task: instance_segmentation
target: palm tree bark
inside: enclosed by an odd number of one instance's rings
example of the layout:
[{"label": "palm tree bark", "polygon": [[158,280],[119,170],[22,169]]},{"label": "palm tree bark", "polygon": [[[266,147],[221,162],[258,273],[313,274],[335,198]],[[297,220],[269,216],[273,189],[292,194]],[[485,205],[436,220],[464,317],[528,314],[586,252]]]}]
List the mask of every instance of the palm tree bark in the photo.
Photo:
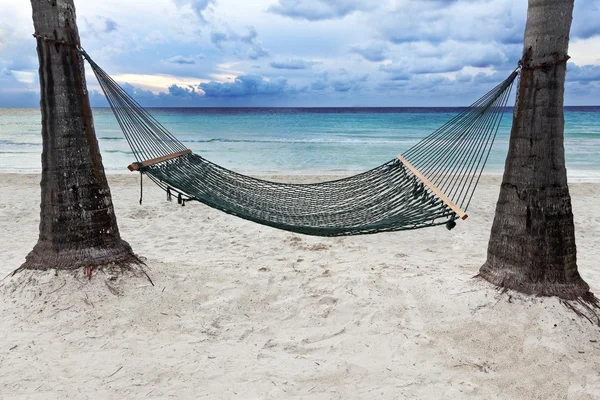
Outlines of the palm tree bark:
[{"label": "palm tree bark", "polygon": [[113,264],[126,265],[141,263],[127,243],[121,239],[95,133],[83,69],[83,61],[76,47],[80,43],[73,0],[31,0],[34,26],[38,42],[37,47],[41,93],[42,134],[43,140],[41,194],[41,217],[38,243],[29,254],[20,269],[56,269],[67,270]]},{"label": "palm tree bark", "polygon": [[577,269],[576,250],[573,217],[565,165],[564,146],[564,124],[563,105],[568,45],[574,0],[529,0],[522,66],[507,159],[489,243],[487,260],[480,270],[480,276],[497,285],[524,293],[548,296],[558,296],[565,299],[590,298],[589,286],[580,276]]}]

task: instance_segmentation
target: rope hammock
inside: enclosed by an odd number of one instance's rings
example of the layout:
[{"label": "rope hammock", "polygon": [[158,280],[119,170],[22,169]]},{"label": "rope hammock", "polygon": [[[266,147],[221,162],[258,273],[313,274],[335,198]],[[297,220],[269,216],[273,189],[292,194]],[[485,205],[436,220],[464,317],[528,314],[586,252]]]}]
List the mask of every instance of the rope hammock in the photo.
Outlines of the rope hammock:
[{"label": "rope hammock", "polygon": [[444,224],[451,230],[456,224],[455,219],[467,219],[467,210],[496,136],[513,83],[520,70],[515,70],[508,78],[463,111],[404,153],[378,167],[354,176],[321,183],[307,184],[276,183],[243,175],[214,164],[188,149],[168,131],[92,60],[86,52],[79,49],[89,63],[134,154],[137,162],[129,166],[130,170],[137,170],[151,178],[157,185],[165,190],[169,199],[174,193],[182,206],[187,201],[194,200],[241,218],[284,230],[315,236],[341,236],[413,229]]}]

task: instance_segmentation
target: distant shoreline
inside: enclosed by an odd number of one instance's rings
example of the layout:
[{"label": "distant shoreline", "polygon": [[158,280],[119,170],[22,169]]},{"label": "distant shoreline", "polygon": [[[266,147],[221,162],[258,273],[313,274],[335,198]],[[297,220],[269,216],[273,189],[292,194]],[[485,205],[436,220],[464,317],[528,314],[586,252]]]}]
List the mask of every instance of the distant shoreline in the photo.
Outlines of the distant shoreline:
[{"label": "distant shoreline", "polygon": [[[280,181],[286,181],[299,179],[305,183],[311,182],[311,179],[316,178],[317,181],[329,180],[343,178],[365,172],[365,170],[340,170],[320,171],[316,170],[312,171],[264,171],[242,170],[237,169],[236,172],[262,179]],[[596,170],[567,170],[569,183],[600,183],[600,169]],[[0,176],[3,177],[17,176],[28,179],[32,179],[41,175],[41,171],[36,172],[32,171],[0,171]],[[130,172],[125,167],[123,171],[105,170],[107,177],[118,177],[120,179],[128,176],[135,180],[139,179],[139,174]],[[487,179],[498,180],[503,176],[503,171],[484,171],[482,175],[482,179]]]}]

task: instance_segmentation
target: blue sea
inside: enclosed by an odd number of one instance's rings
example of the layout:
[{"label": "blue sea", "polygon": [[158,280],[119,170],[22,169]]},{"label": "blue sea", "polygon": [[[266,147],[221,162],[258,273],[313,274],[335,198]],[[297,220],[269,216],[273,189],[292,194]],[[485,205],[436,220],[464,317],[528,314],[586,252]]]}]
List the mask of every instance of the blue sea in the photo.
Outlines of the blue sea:
[{"label": "blue sea", "polygon": [[[255,174],[271,173],[302,174],[322,173],[341,174],[353,173],[371,168],[386,162],[410,147],[460,112],[460,108],[200,108],[168,109],[148,109],[156,118],[189,148],[212,161],[239,172]],[[0,172],[34,173],[41,171],[41,117],[38,109],[0,109]],[[600,181],[600,107],[566,107],[565,112],[565,145],[569,178],[576,180]],[[102,152],[105,169],[110,173],[125,173],[127,165],[135,160],[109,108],[93,109],[96,132]],[[497,139],[485,171],[489,173],[501,173],[506,155],[512,115],[510,109],[504,116]]]}]

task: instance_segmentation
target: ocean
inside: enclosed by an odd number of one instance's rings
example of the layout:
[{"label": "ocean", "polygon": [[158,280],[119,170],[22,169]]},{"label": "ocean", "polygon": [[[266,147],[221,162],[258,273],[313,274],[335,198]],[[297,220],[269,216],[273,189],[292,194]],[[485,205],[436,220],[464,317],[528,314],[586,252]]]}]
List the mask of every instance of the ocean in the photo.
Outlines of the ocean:
[{"label": "ocean", "polygon": [[[389,160],[413,145],[459,112],[460,108],[193,108],[148,109],[159,121],[190,149],[208,159],[235,171],[252,174],[310,174],[315,173],[348,174],[372,168]],[[0,172],[34,173],[41,171],[41,117],[38,109],[0,109]],[[565,143],[567,166],[570,179],[580,181],[600,181],[600,107],[566,107],[565,112]],[[102,153],[105,168],[108,173],[127,173],[126,166],[135,161],[110,108],[95,108],[93,112],[96,131]],[[507,150],[512,115],[509,109],[504,117],[485,172],[490,173],[502,173]]]}]

